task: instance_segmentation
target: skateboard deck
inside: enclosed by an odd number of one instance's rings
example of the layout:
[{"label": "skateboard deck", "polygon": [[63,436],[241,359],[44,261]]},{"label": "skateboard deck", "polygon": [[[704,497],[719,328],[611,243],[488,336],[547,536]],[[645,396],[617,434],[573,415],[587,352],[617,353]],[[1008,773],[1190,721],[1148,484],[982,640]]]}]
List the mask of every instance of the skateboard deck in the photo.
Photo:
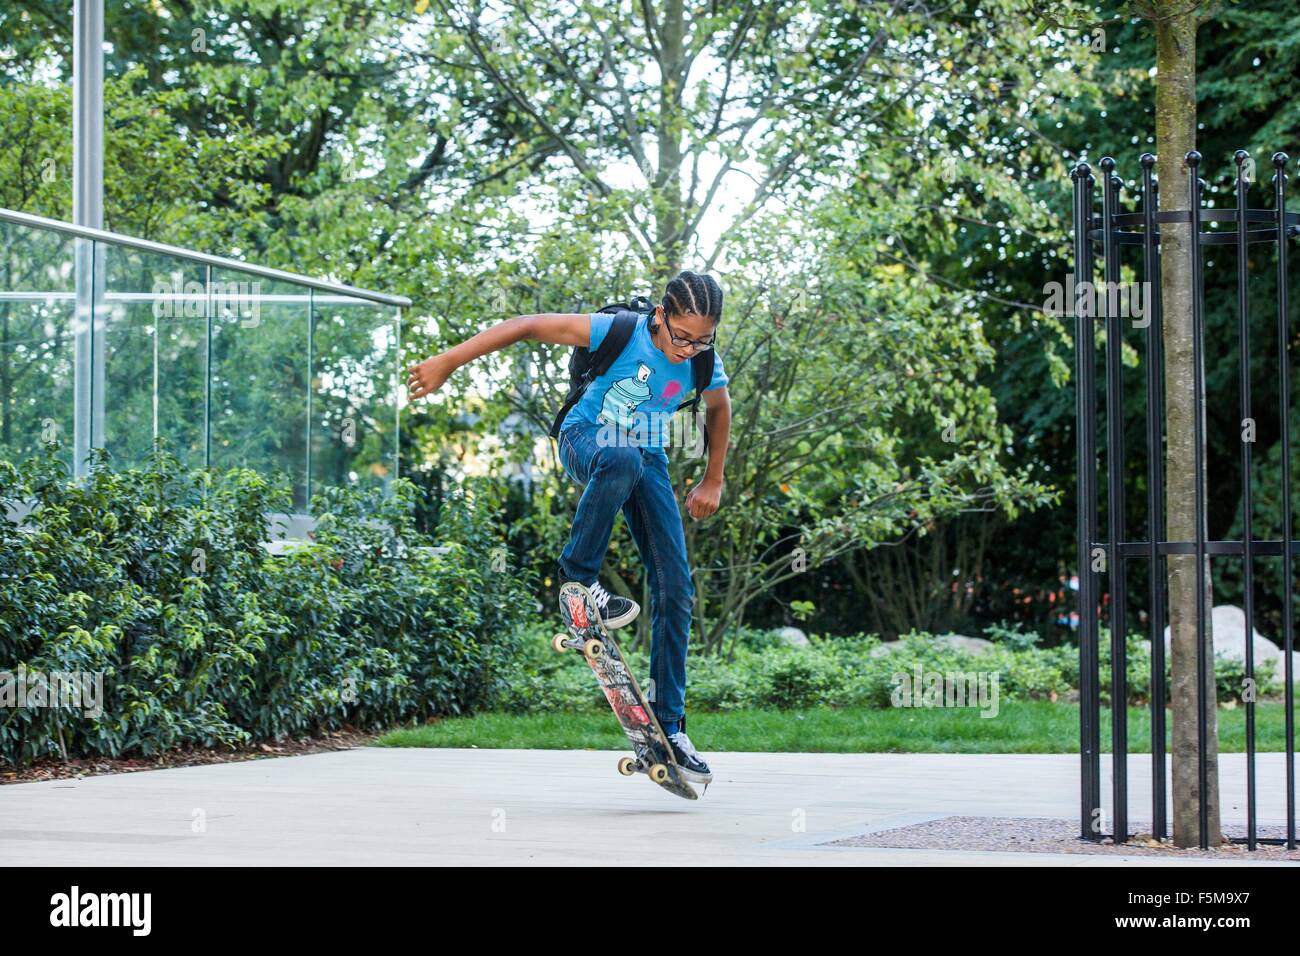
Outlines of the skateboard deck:
[{"label": "skateboard deck", "polygon": [[589,591],[577,582],[565,582],[560,589],[559,604],[569,635],[556,634],[552,646],[558,651],[574,648],[584,655],[632,746],[635,758],[622,758],[618,769],[626,775],[645,772],[651,780],[670,792],[686,799],[697,799],[698,795],[693,787],[683,776],[661,727],[626,663],[617,643],[604,625],[597,607]]}]

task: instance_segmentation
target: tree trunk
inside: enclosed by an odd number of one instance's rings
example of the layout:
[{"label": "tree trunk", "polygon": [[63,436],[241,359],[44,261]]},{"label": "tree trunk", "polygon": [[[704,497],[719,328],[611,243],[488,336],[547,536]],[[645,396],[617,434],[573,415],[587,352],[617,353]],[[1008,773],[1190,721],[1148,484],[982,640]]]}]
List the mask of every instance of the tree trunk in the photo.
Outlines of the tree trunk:
[{"label": "tree trunk", "polygon": [[660,49],[659,64],[661,75],[659,112],[657,124],[658,169],[652,187],[656,229],[656,261],[653,265],[657,286],[664,286],[681,269],[685,238],[683,232],[686,215],[682,190],[683,138],[682,99],[686,77],[686,15],[683,0],[667,0],[660,11]]},{"label": "tree trunk", "polygon": [[[1163,300],[1163,333],[1167,411],[1166,488],[1168,536],[1171,541],[1193,541],[1196,535],[1194,508],[1196,481],[1205,482],[1194,470],[1194,416],[1199,414],[1204,438],[1204,397],[1195,394],[1192,322],[1193,270],[1190,223],[1161,223],[1160,281]],[[1200,844],[1197,709],[1197,563],[1194,555],[1170,555],[1167,560],[1171,640],[1171,659],[1173,840],[1177,846],[1188,847]],[[1157,0],[1155,21],[1157,46],[1156,119],[1160,211],[1188,208],[1190,172],[1183,157],[1196,146],[1196,5],[1183,0]],[[1211,611],[1213,599],[1208,555],[1203,568],[1206,604],[1204,611],[1207,670],[1201,697],[1206,708],[1208,771],[1207,795],[1209,846],[1221,844],[1217,766],[1217,730]]]}]

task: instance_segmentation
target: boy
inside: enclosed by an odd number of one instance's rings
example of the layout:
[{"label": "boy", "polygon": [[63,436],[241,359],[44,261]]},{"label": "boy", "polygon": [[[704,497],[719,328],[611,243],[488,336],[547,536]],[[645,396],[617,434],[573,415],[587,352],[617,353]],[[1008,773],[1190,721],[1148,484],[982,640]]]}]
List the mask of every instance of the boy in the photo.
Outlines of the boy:
[{"label": "boy", "polygon": [[[625,627],[641,610],[634,601],[607,592],[598,579],[617,513],[621,510],[644,563],[652,601],[651,684],[646,692],[686,778],[701,783],[711,782],[712,774],[685,734],[685,669],[694,595],[677,498],[669,479],[665,447],[670,443],[673,412],[693,386],[691,357],[713,347],[722,306],[722,291],[713,277],[683,271],[668,284],[661,302],[650,315],[641,317],[624,349],[605,373],[595,378],[561,423],[559,459],[569,476],[584,486],[568,542],[558,562],[560,582],[576,580],[591,590],[607,627]],[[493,326],[462,343],[409,369],[407,387],[412,400],[435,392],[456,369],[474,359],[524,339],[588,348],[594,353],[615,319],[609,314],[541,314],[516,317]],[[730,398],[720,356],[714,356],[712,379],[703,391],[709,444],[705,477],[686,495],[686,511],[697,521],[715,513],[720,504],[730,421]]]}]

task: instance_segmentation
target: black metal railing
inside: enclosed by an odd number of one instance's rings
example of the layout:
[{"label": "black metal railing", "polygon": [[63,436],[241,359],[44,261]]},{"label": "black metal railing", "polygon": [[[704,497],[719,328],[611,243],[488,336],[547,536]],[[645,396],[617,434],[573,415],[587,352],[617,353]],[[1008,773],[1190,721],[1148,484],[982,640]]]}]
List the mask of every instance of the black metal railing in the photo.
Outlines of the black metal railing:
[{"label": "black metal railing", "polygon": [[[1246,699],[1247,829],[1243,844],[1280,843],[1295,849],[1294,718],[1292,558],[1300,544],[1293,539],[1291,498],[1288,282],[1288,241],[1300,234],[1300,214],[1285,211],[1286,153],[1273,154],[1274,209],[1248,209],[1252,164],[1245,150],[1236,151],[1235,209],[1203,208],[1199,152],[1184,157],[1189,172],[1187,209],[1159,211],[1152,153],[1141,155],[1140,212],[1119,212],[1123,183],[1110,156],[1102,159],[1102,212],[1094,213],[1096,178],[1087,162],[1073,167],[1074,268],[1076,332],[1076,448],[1078,456],[1078,508],[1077,517],[1080,673],[1081,839],[1100,840],[1106,836],[1102,817],[1099,628],[1103,574],[1106,578],[1110,629],[1113,837],[1116,844],[1129,839],[1127,723],[1127,563],[1147,562],[1146,608],[1151,642],[1152,827],[1157,839],[1167,835],[1165,647],[1167,555],[1196,555],[1197,725],[1200,843],[1208,846],[1208,726],[1205,696],[1212,662],[1206,626],[1206,562],[1215,557],[1241,557],[1243,568],[1246,679],[1254,686],[1254,562],[1260,557],[1282,556],[1287,834],[1285,841],[1257,837],[1255,699]],[[1277,249],[1276,304],[1282,477],[1280,540],[1255,540],[1253,526],[1251,439],[1241,441],[1242,541],[1208,540],[1204,450],[1205,334],[1204,246],[1232,244],[1236,247],[1239,374],[1238,401],[1242,423],[1253,420],[1250,386],[1249,244],[1274,243]],[[1193,382],[1194,535],[1191,541],[1167,541],[1163,461],[1165,433],[1164,392],[1163,301],[1160,279],[1160,224],[1189,225]],[[1146,430],[1146,540],[1126,540],[1123,343],[1120,248],[1140,244],[1146,308],[1144,375]],[[1096,322],[1105,329],[1105,384],[1106,540],[1099,538]],[[1106,295],[1096,296],[1092,275],[1100,252]],[[1201,231],[1206,223],[1233,223],[1232,230]]]}]

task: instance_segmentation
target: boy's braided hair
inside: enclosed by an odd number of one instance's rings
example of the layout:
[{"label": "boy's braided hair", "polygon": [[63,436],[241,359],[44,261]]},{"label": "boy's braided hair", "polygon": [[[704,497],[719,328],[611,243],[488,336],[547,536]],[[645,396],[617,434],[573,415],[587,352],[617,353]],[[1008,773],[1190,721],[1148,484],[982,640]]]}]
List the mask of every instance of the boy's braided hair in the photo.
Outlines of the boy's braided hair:
[{"label": "boy's braided hair", "polygon": [[711,276],[683,270],[668,283],[661,304],[666,315],[670,316],[692,313],[710,317],[716,325],[720,319],[723,305],[723,292],[718,282]]}]

